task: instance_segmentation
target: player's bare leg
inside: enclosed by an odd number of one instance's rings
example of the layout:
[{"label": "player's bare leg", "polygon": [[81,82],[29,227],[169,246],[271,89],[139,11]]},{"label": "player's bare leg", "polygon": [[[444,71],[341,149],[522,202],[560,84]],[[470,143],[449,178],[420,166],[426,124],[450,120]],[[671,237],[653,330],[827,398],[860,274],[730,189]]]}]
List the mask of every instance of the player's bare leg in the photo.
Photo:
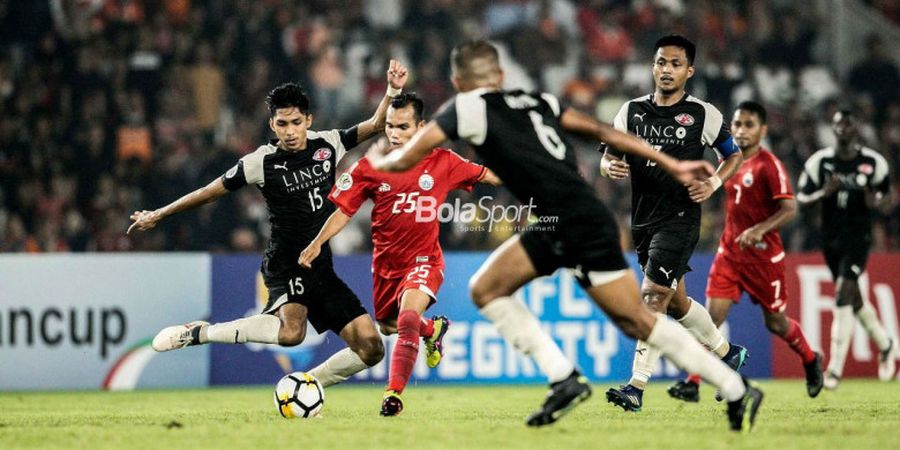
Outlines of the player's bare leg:
[{"label": "player's bare leg", "polygon": [[346,325],[339,334],[348,345],[348,347],[336,352],[325,361],[308,372],[318,379],[324,388],[344,381],[353,375],[380,362],[384,355],[384,349],[382,341],[375,327],[371,318],[367,313],[359,316]]},{"label": "player's bare leg", "polygon": [[762,392],[748,385],[740,375],[706,350],[683,328],[654,313],[642,304],[637,294],[637,282],[633,272],[625,269],[619,277],[605,283],[591,287],[587,291],[597,304],[619,327],[626,335],[646,342],[683,369],[693,373],[697,373],[720,390],[729,402],[728,409],[731,428],[735,430],[751,427],[763,396]]},{"label": "player's bare leg", "polygon": [[212,324],[202,321],[195,321],[185,325],[168,327],[160,331],[154,338],[152,346],[158,352],[173,350],[188,346],[205,344],[213,342],[224,343],[243,343],[247,342],[277,344],[284,346],[293,346],[302,342],[305,337],[307,320],[307,307],[296,303],[286,303],[272,314],[260,314],[227,322]]},{"label": "player's bare leg", "polygon": [[389,381],[382,403],[380,415],[385,416],[395,416],[401,413],[403,409],[403,404],[400,396],[405,388],[417,359],[419,347],[420,331],[426,325],[421,316],[430,304],[431,299],[427,293],[417,289],[408,289],[401,295],[399,312],[396,324],[398,338],[391,357]]},{"label": "player's bare leg", "polygon": [[501,335],[517,349],[534,360],[543,373],[547,375],[551,390],[541,408],[530,415],[525,422],[530,426],[541,426],[555,422],[575,406],[588,398],[592,392],[586,380],[566,358],[551,337],[543,330],[534,314],[520,301],[512,297],[513,293],[526,283],[537,277],[537,273],[518,236],[509,239],[494,251],[471,279],[470,292],[474,302],[484,316],[491,321]]}]

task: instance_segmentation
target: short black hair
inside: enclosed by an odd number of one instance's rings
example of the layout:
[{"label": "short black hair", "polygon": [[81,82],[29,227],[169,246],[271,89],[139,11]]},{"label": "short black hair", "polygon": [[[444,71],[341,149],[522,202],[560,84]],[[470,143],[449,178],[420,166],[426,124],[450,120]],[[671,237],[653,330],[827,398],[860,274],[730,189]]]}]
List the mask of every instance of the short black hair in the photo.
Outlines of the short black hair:
[{"label": "short black hair", "polygon": [[271,90],[266,97],[266,103],[270,113],[270,117],[274,116],[277,109],[295,107],[303,114],[308,114],[310,109],[310,103],[309,98],[299,84],[294,82],[289,82],[280,85]]},{"label": "short black hair", "polygon": [[736,109],[746,111],[753,113],[757,115],[759,119],[761,124],[767,124],[767,114],[765,108],[760,103],[752,101],[743,101],[738,105]]},{"label": "short black hair", "polygon": [[402,93],[392,98],[390,106],[396,109],[403,108],[412,104],[414,120],[417,124],[420,120],[424,120],[424,103],[422,99],[417,96],[413,91],[409,93]]},{"label": "short black hair", "polygon": [[655,53],[659,48],[667,46],[673,46],[681,48],[685,50],[689,65],[689,66],[693,66],[696,54],[696,48],[695,44],[683,36],[675,34],[672,34],[665,36],[656,41],[654,48]]}]

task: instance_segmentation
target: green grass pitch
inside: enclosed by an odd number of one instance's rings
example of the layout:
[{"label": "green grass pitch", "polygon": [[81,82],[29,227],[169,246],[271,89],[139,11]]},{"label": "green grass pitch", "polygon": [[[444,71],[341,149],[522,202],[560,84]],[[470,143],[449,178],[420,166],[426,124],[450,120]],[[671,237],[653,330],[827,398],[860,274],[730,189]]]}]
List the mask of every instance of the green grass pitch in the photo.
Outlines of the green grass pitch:
[{"label": "green grass pitch", "polygon": [[818,399],[807,399],[801,380],[760,382],[767,395],[755,431],[747,436],[728,432],[723,405],[714,402],[712,388],[703,387],[700,404],[686,404],[667,398],[666,383],[653,383],[645,396],[644,412],[627,414],[605,402],[604,392],[610,385],[595,385],[594,396],[555,425],[539,429],[525,428],[523,418],[542,401],[545,389],[537,386],[455,386],[411,385],[404,395],[406,410],[397,418],[378,417],[382,386],[338,386],[327,389],[323,418],[282,420],[273,405],[270,387],[122,392],[0,392],[0,448],[179,449],[213,448],[224,449],[282,448],[317,449],[515,448],[520,449],[628,448],[641,450],[650,448],[807,449],[845,448],[876,449],[900,448],[900,383],[883,383],[867,380],[846,380],[836,392],[823,391]]}]

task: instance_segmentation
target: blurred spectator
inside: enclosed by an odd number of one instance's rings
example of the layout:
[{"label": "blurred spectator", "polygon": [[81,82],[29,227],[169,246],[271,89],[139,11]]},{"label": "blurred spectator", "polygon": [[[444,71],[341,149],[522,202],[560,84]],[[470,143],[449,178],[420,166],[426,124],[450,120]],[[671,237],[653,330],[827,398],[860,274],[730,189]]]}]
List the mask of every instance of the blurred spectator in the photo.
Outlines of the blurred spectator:
[{"label": "blurred spectator", "polygon": [[876,110],[876,122],[880,124],[884,123],[888,106],[897,101],[900,95],[900,74],[897,67],[886,55],[884,49],[884,44],[879,36],[871,35],[866,40],[867,57],[850,71],[848,82],[853,89],[868,96],[875,106]]}]

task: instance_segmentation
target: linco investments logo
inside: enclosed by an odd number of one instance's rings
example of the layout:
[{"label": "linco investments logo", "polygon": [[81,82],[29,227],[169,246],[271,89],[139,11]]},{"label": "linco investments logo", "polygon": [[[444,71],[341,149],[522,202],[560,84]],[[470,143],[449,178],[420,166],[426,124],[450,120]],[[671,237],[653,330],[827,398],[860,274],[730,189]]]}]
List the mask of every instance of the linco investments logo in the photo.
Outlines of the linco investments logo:
[{"label": "linco investments logo", "polygon": [[535,214],[535,205],[533,199],[529,199],[528,204],[516,205],[496,204],[493,196],[483,196],[476,202],[463,202],[459,199],[455,199],[452,203],[440,203],[432,196],[422,195],[418,192],[397,194],[398,199],[394,204],[392,210],[394,214],[410,213],[415,215],[416,222],[424,223],[437,221],[441,223],[454,223],[462,225],[464,231],[484,231],[489,232],[507,227],[515,232],[526,225],[531,228],[544,227],[549,231],[553,230],[554,224],[558,223],[558,216],[539,216]]}]

